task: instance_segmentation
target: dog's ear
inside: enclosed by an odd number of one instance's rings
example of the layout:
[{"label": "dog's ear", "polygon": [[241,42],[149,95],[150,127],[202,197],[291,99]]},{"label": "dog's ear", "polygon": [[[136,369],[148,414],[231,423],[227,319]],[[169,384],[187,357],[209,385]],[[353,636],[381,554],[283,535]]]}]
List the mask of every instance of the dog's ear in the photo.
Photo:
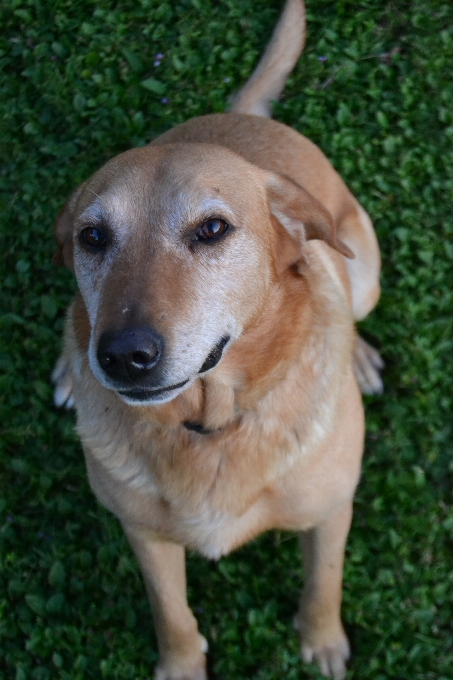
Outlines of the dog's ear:
[{"label": "dog's ear", "polygon": [[75,190],[68,201],[58,215],[54,228],[54,234],[57,244],[57,249],[52,258],[53,265],[61,266],[65,266],[74,271],[73,258],[73,251],[72,230],[74,214],[78,199],[82,191],[83,183]]},{"label": "dog's ear", "polygon": [[334,221],[328,210],[306,190],[289,178],[273,173],[268,173],[267,193],[270,212],[275,221],[277,241],[276,246],[276,261],[278,273],[304,258],[303,253],[303,246],[306,241],[316,239],[322,240],[345,256],[351,259],[355,257],[352,251],[342,242],[337,238]]}]

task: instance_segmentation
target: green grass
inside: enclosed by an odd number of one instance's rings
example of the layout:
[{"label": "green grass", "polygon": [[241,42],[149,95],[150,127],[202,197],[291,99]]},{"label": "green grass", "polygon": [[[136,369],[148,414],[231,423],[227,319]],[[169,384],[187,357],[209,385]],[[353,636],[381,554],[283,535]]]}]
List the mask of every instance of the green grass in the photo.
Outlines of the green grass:
[{"label": "green grass", "polygon": [[[2,249],[1,383],[2,411],[0,530],[0,678],[17,680],[148,679],[156,657],[151,618],[139,571],[116,520],[98,506],[87,485],[81,450],[73,431],[73,416],[53,409],[49,373],[59,351],[64,311],[75,285],[69,273],[51,266],[53,221],[71,190],[111,156],[148,139],[190,117],[223,109],[229,95],[245,80],[265,45],[282,3],[270,0],[89,1],[85,0],[4,0],[0,57]],[[322,147],[374,220],[383,252],[382,303],[362,327],[380,346],[387,364],[384,395],[367,400],[368,432],[364,465],[345,568],[344,617],[355,652],[348,677],[363,680],[451,680],[453,676],[453,510],[452,506],[453,206],[453,6],[450,1],[321,0],[308,3],[309,34],[306,51],[275,111],[276,117],[300,130]],[[211,647],[218,680],[319,678],[316,670],[301,666],[291,621],[303,579],[296,538],[271,532],[216,564],[188,555],[190,601]],[[159,65],[153,66],[157,53],[164,55]]]}]

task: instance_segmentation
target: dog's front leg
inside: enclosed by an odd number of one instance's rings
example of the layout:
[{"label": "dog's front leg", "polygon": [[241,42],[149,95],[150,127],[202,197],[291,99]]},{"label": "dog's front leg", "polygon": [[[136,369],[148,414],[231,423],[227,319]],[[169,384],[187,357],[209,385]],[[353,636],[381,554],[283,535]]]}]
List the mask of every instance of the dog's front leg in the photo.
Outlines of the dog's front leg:
[{"label": "dog's front leg", "polygon": [[336,515],[309,531],[301,533],[300,538],[304,558],[305,574],[305,584],[302,594],[300,608],[296,618],[296,624],[300,635],[302,656],[306,662],[318,661],[323,675],[340,680],[346,675],[346,662],[349,657],[349,644],[341,622],[342,577],[345,545],[352,518],[352,503],[348,503]]},{"label": "dog's front leg", "polygon": [[124,530],[140,564],[151,605],[158,643],[160,659],[156,669],[155,680],[207,680],[205,652],[207,648],[206,640],[198,631],[197,622],[188,605],[186,593],[185,552],[182,546],[172,543],[158,540],[145,529],[125,524]]}]

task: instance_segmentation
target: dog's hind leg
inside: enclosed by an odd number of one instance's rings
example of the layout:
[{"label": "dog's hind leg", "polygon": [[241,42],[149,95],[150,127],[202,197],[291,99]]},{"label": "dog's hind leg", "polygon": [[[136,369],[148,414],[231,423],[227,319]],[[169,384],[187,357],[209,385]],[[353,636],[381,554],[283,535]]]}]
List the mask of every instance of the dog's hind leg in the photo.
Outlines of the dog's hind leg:
[{"label": "dog's hind leg", "polygon": [[342,680],[346,673],[346,663],[350,654],[348,641],[341,622],[342,577],[345,545],[352,518],[352,503],[348,503],[333,517],[314,528],[300,535],[305,571],[305,584],[302,594],[300,606],[295,622],[299,632],[303,659],[307,662],[318,662],[323,674],[336,680]]},{"label": "dog's hind leg", "polygon": [[[346,263],[351,289],[353,315],[355,320],[359,321],[365,318],[375,306],[380,296],[380,278],[381,261],[379,247],[375,232],[371,220],[363,208],[354,200],[353,208],[348,210],[338,223],[338,236],[354,253],[355,259],[346,259]],[[383,384],[380,372],[384,367],[384,363],[377,350],[356,334],[353,356],[353,369],[361,390],[365,394],[374,394],[383,392]]]},{"label": "dog's hind leg", "polygon": [[123,525],[124,530],[140,564],[152,610],[159,650],[159,660],[155,673],[155,680],[207,680],[205,651],[207,651],[207,641],[198,631],[197,622],[188,605],[186,592],[185,557],[184,548],[180,545],[156,539],[154,535],[139,527],[127,525]]},{"label": "dog's hind leg", "polygon": [[383,369],[385,365],[378,351],[368,343],[356,332],[355,342],[353,352],[353,367],[355,375],[361,391],[364,394],[378,394],[383,392],[383,383],[380,373]]},{"label": "dog's hind leg", "polygon": [[51,375],[51,380],[54,385],[54,402],[57,407],[64,407],[70,410],[74,405],[74,400],[72,390],[73,386],[68,359],[62,353],[57,361]]},{"label": "dog's hind leg", "polygon": [[58,407],[63,407],[67,409],[74,409],[73,380],[71,362],[71,356],[74,356],[77,345],[74,334],[73,317],[75,302],[74,299],[66,312],[66,321],[64,331],[64,336],[63,349],[57,361],[51,374],[51,380],[54,386],[54,404]]}]

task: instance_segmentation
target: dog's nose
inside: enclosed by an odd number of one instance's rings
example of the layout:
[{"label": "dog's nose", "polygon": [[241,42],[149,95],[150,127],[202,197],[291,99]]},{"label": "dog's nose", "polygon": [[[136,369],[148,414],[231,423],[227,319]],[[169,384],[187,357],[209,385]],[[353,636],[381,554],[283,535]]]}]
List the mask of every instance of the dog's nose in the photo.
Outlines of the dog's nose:
[{"label": "dog's nose", "polygon": [[111,379],[124,383],[131,384],[146,378],[159,361],[163,350],[164,342],[161,336],[151,328],[134,328],[115,331],[108,331],[103,333],[98,341],[97,358],[102,369]]}]

